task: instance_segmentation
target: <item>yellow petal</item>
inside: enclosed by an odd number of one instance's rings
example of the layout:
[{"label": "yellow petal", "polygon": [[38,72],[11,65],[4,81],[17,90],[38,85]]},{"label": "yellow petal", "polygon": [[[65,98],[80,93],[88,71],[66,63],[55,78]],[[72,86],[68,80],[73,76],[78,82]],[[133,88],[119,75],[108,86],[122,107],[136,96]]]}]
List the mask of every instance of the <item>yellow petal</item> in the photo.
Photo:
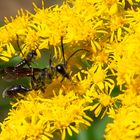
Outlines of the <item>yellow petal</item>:
[{"label": "yellow petal", "polygon": [[72,132],[70,128],[68,127],[67,126],[67,131],[70,136],[72,136]]}]

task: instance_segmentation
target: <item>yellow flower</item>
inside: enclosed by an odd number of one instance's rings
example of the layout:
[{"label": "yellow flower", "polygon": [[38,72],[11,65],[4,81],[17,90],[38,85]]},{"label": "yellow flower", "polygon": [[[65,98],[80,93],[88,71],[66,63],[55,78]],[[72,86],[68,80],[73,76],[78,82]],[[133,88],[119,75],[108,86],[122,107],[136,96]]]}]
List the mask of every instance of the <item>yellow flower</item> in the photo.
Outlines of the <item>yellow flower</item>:
[{"label": "yellow flower", "polygon": [[111,140],[113,136],[113,138],[114,140],[118,140],[118,139],[122,140],[126,139],[124,140],[138,140],[140,136],[140,129],[139,124],[140,126],[139,115],[140,111],[139,107],[138,107],[134,105],[127,107],[123,107],[119,109],[117,113],[115,115],[113,119],[114,119],[113,122],[108,124],[105,130],[105,139],[107,140]]},{"label": "yellow flower", "polygon": [[112,78],[113,75],[110,73],[111,74],[107,74],[109,71],[109,69],[107,68],[104,69],[101,65],[96,65],[98,66],[94,65],[92,67],[88,72],[88,78],[91,79],[92,82],[91,83],[96,86],[96,85],[101,89],[103,89],[105,84],[106,88],[107,86],[111,88],[112,89],[114,88],[115,84]]},{"label": "yellow flower", "polygon": [[[139,74],[140,66],[139,68],[139,63],[137,63],[140,59],[139,55],[137,54],[140,52],[139,47],[140,49],[139,45],[140,41],[137,37],[138,36],[131,34],[133,35],[129,35],[131,36],[125,38],[124,41],[121,42],[116,50],[114,54],[115,61],[116,59],[117,61],[117,69],[116,67],[117,73],[117,81],[118,85],[123,85],[125,83],[130,83],[131,79],[133,79],[134,75],[135,75]],[[119,49],[121,51],[116,51]]]},{"label": "yellow flower", "polygon": [[[19,55],[24,58],[32,51],[36,51],[37,55],[36,59],[41,57],[41,50],[44,49],[49,53],[47,60],[44,60],[47,66],[44,72],[41,68],[39,73],[35,72],[30,82],[29,83],[31,91],[25,96],[18,94],[21,98],[16,100],[16,102],[12,104],[12,108],[8,114],[8,116],[1,125],[1,129],[0,138],[4,140],[17,139],[40,139],[47,140],[55,138],[57,139],[57,134],[59,133],[62,140],[65,139],[68,133],[71,137],[74,133],[78,133],[82,126],[90,126],[92,121],[86,112],[94,112],[95,116],[101,118],[108,114],[115,121],[107,126],[105,138],[108,139],[130,139],[139,139],[140,134],[139,125],[139,109],[140,99],[139,95],[140,91],[139,85],[140,75],[140,38],[139,34],[140,24],[140,12],[139,8],[133,10],[133,5],[137,4],[137,2],[128,1],[132,6],[130,10],[124,8],[126,4],[124,1],[114,0],[66,0],[61,6],[55,5],[48,8],[44,8],[44,2],[42,2],[42,6],[40,9],[34,4],[35,15],[21,10],[15,18],[7,19],[5,21],[6,25],[0,28],[1,37],[0,38],[0,59],[8,62],[12,56]],[[61,65],[63,66],[62,74],[58,71],[57,67],[55,67]],[[119,93],[115,96],[113,92],[117,85]],[[26,66],[20,69],[23,70]],[[31,71],[34,72],[34,67]]]},{"label": "yellow flower", "polygon": [[29,13],[24,13],[22,9],[18,12],[18,16],[17,14],[16,18],[11,18],[11,21],[10,21],[7,19],[5,19],[5,21],[6,25],[2,27],[1,27],[0,31],[2,35],[1,34],[0,40],[1,56],[0,58],[6,61],[9,61],[9,58],[15,55],[15,49],[14,51],[15,47],[14,49],[15,42],[17,39],[17,35],[21,34],[25,34],[25,31],[26,33],[28,26],[29,28],[29,22],[30,18]]},{"label": "yellow flower", "polygon": [[114,111],[117,106],[116,102],[117,104],[117,99],[115,97],[111,97],[112,90],[110,88],[106,87],[105,86],[104,90],[102,90],[98,87],[95,87],[97,88],[93,90],[95,91],[92,91],[93,96],[94,100],[93,98],[93,104],[90,109],[92,112],[93,110],[96,118],[97,116],[98,118],[99,114],[102,119],[110,109],[114,109]]},{"label": "yellow flower", "polygon": [[4,47],[2,48],[0,48],[0,53],[1,51],[0,58],[1,59],[5,61],[9,61],[10,58],[14,55],[15,55],[15,49],[13,47],[11,43],[8,43],[4,45],[3,43]]},{"label": "yellow flower", "polygon": [[[62,90],[60,90],[59,93],[54,93],[58,95],[55,95],[53,98],[49,99],[45,99],[41,94],[43,93],[38,92],[38,95],[37,93],[33,91],[26,96],[24,100],[20,100],[12,106],[17,108],[16,109],[12,109],[9,113],[9,117],[5,120],[3,124],[1,124],[2,131],[1,136],[0,134],[1,139],[8,139],[9,137],[9,140],[14,138],[21,139],[27,138],[28,139],[48,139],[52,138],[55,131],[59,131],[62,135],[62,139],[65,139],[66,132],[71,136],[73,131],[74,132],[78,133],[79,128],[81,124],[83,124],[89,126],[92,119],[86,115],[85,110],[86,112],[86,105],[85,107],[86,102],[83,100],[78,98],[73,91],[69,92],[65,96]],[[8,135],[4,135],[8,130]],[[12,135],[11,137],[9,136]]]}]

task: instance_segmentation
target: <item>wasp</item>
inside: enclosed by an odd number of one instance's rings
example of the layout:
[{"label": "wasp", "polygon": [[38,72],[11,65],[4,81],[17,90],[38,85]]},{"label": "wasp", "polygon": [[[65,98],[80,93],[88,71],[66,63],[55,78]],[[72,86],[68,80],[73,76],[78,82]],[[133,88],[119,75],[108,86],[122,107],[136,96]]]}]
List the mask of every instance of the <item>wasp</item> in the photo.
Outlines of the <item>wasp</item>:
[{"label": "wasp", "polygon": [[[62,77],[61,83],[66,78],[70,80],[70,76],[66,69],[67,65],[69,61],[74,55],[80,51],[89,51],[85,49],[79,49],[74,52],[69,56],[67,60],[65,58],[64,54],[63,37],[61,37],[61,47],[63,62],[56,65],[57,66],[52,66],[52,61],[50,56],[49,63],[49,67],[41,68],[32,68],[31,63],[33,58],[37,55],[35,50],[32,51],[28,53],[26,57],[19,63],[14,67],[8,67],[4,69],[2,73],[5,75],[6,75],[12,79],[12,78],[29,77],[31,78],[31,83],[32,87],[31,89],[23,86],[24,85],[20,85],[22,84],[11,86],[10,88],[6,88],[3,93],[3,97],[7,96],[10,97],[16,97],[18,93],[20,93],[24,95],[29,91],[33,90],[37,90],[39,89],[44,90],[46,80],[49,81],[50,84],[56,74],[57,73],[58,73],[63,76]],[[29,67],[23,67],[27,65]]]},{"label": "wasp", "polygon": [[[2,75],[2,79],[6,79],[10,80],[17,79],[23,77],[29,77],[33,80],[34,79],[34,75],[38,74],[38,73],[43,70],[39,68],[32,68],[31,63],[32,63],[32,59],[36,56],[37,56],[36,50],[32,50],[32,51],[28,53],[26,57],[13,67],[9,67],[5,68],[0,71],[1,72],[3,76]],[[16,93],[21,93],[23,94],[30,90],[29,88],[22,86],[24,85],[18,84],[20,85],[16,85],[9,87],[11,88],[6,88],[3,93],[3,97],[7,96],[10,97],[14,97],[18,94]],[[24,55],[21,50],[19,43],[19,36],[17,35],[16,34],[17,38],[17,44],[18,48],[22,55],[23,57]],[[29,67],[24,67],[24,66],[28,66]]]}]

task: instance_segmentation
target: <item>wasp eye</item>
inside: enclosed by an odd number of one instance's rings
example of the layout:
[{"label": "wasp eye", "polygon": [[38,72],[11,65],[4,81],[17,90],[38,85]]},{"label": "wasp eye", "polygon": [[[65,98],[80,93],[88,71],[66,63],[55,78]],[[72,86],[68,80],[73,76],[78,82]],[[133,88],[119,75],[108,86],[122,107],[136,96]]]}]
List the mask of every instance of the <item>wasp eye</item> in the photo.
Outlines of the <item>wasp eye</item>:
[{"label": "wasp eye", "polygon": [[63,75],[66,73],[64,68],[63,65],[60,64],[56,66],[56,71]]}]

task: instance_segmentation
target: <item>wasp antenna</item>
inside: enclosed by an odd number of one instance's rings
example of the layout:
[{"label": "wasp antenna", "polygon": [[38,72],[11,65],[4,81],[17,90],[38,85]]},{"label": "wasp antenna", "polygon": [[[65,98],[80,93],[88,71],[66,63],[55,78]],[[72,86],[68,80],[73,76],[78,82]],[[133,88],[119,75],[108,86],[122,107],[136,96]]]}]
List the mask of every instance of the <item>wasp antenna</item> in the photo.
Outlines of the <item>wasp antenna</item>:
[{"label": "wasp antenna", "polygon": [[88,50],[84,49],[79,49],[77,50],[70,55],[67,60],[65,64],[66,64],[66,67],[69,61],[74,55],[80,51],[85,51],[90,52]]},{"label": "wasp antenna", "polygon": [[62,50],[63,62],[66,67],[66,62],[64,54],[64,50],[63,41],[63,36],[61,36],[61,48]]}]

